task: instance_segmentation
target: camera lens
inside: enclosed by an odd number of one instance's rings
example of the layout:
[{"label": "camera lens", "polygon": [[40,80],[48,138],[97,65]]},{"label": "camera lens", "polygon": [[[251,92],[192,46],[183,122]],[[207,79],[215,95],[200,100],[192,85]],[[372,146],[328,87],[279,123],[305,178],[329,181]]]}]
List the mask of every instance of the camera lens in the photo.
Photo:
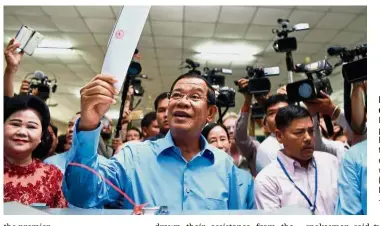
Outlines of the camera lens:
[{"label": "camera lens", "polygon": [[298,89],[299,95],[304,98],[310,98],[310,96],[311,96],[313,92],[312,93],[312,88],[308,83],[304,83],[300,85]]}]

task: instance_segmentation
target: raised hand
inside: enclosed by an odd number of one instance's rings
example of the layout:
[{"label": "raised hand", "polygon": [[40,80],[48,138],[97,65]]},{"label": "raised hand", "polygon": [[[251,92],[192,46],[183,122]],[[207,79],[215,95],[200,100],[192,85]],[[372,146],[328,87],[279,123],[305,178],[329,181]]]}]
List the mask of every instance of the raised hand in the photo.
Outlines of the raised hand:
[{"label": "raised hand", "polygon": [[109,109],[111,104],[116,104],[115,96],[120,92],[116,89],[114,85],[117,81],[115,77],[107,75],[100,75],[102,74],[96,76],[80,90],[81,98],[81,116],[79,124],[79,130],[93,130],[97,128],[99,124],[101,119]]}]

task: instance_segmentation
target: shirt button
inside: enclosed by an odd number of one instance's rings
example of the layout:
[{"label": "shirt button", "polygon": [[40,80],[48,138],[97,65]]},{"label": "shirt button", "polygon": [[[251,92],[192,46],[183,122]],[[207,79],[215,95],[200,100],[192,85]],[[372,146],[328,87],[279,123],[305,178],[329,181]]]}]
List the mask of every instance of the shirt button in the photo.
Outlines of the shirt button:
[{"label": "shirt button", "polygon": [[188,188],[186,188],[186,193],[190,193],[190,189]]}]

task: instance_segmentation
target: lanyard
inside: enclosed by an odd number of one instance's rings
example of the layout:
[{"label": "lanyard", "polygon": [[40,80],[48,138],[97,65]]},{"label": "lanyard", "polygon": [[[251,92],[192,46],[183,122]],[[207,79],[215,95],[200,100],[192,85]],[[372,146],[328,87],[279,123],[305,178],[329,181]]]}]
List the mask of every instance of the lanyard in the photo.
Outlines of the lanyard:
[{"label": "lanyard", "polygon": [[288,178],[294,185],[304,198],[305,198],[308,203],[310,207],[310,209],[313,213],[314,214],[316,207],[317,192],[318,190],[317,186],[318,186],[317,166],[314,158],[313,157],[313,162],[315,166],[315,183],[314,202],[313,206],[310,200],[307,196],[294,182],[288,173],[280,159],[277,156],[277,161],[278,161],[281,167],[285,174]]}]

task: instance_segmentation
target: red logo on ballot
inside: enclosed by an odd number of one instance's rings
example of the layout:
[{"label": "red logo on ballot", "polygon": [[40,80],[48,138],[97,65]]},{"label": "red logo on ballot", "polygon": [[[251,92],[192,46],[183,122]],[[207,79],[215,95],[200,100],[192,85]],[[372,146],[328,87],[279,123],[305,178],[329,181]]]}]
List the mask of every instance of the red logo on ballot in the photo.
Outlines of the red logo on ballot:
[{"label": "red logo on ballot", "polygon": [[122,30],[117,30],[115,33],[115,37],[118,39],[123,39],[124,35],[124,31]]}]

